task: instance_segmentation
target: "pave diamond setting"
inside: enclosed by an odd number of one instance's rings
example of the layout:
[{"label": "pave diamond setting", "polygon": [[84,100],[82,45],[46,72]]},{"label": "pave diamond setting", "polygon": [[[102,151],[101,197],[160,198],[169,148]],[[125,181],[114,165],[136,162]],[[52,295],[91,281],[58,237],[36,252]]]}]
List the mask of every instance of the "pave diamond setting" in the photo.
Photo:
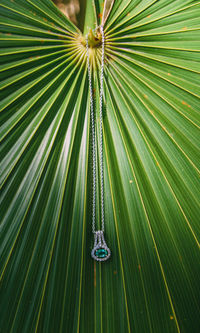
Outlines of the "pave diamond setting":
[{"label": "pave diamond setting", "polygon": [[101,230],[97,231],[93,234],[95,235],[94,246],[91,253],[92,258],[98,261],[104,261],[108,259],[111,255],[111,252],[106,243],[104,237],[103,231]]}]

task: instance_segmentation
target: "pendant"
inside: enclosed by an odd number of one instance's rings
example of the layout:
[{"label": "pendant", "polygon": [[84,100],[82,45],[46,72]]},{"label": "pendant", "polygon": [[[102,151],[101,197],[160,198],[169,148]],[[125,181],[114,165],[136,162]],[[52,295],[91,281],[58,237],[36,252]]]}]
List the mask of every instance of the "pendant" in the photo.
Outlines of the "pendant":
[{"label": "pendant", "polygon": [[99,230],[101,231],[96,231],[95,234],[94,247],[92,250],[91,254],[92,258],[98,261],[104,261],[108,259],[111,255],[111,252],[106,243],[104,237],[103,231]]}]

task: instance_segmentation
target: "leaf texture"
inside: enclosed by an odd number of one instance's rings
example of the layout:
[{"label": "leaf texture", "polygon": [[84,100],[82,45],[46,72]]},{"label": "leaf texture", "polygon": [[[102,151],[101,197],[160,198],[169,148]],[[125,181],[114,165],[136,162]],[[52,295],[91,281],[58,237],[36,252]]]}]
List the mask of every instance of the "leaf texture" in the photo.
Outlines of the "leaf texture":
[{"label": "leaf texture", "polygon": [[[199,170],[200,152],[199,148],[200,36],[200,2],[188,0],[135,0],[115,0],[105,23],[105,58],[103,135],[104,147],[105,225],[105,237],[112,254],[111,259],[104,263],[93,262],[90,254],[93,244],[91,220],[92,172],[90,121],[90,103],[85,44],[81,31],[62,14],[50,0],[1,0],[0,5],[0,21],[1,157],[1,230],[0,249],[1,305],[0,328],[3,333],[28,332],[117,332],[158,333],[165,332],[198,333],[200,326],[200,290],[199,286],[200,266],[199,240],[200,236],[199,215]],[[101,48],[95,48],[96,68],[93,75],[97,111],[96,115],[97,143],[99,142],[99,71],[101,59]],[[93,1],[94,14],[86,15],[84,31],[94,23],[90,21],[93,16],[98,26],[103,12],[103,1]],[[100,219],[98,182],[97,187],[97,226]]]}]

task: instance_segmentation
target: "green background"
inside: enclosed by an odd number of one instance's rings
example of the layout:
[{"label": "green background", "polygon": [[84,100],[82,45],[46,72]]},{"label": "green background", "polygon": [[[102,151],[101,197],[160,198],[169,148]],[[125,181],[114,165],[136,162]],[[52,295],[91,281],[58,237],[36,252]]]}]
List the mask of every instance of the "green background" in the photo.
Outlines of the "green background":
[{"label": "green background", "polygon": [[[110,333],[114,332],[149,333],[196,333],[200,331],[200,264],[199,241],[200,232],[199,185],[199,153],[200,29],[200,1],[180,0],[140,1],[116,0],[105,26],[106,46],[103,131],[104,147],[105,219],[105,239],[112,252],[111,258],[105,263],[94,262],[90,254],[93,244],[93,235],[91,231],[91,206],[92,188],[89,98],[87,68],[85,47],[77,39],[82,33],[55,6],[50,0],[0,0],[0,25],[1,151],[1,204],[0,273],[1,283],[0,306],[0,329],[1,333],[20,332],[59,332]],[[85,32],[99,24],[102,12],[102,1],[86,1],[86,13],[80,24]],[[93,73],[96,101],[99,97],[99,72],[101,48],[95,50],[96,67]],[[99,134],[99,110],[97,102],[96,123]],[[97,205],[97,220],[101,219]]]}]

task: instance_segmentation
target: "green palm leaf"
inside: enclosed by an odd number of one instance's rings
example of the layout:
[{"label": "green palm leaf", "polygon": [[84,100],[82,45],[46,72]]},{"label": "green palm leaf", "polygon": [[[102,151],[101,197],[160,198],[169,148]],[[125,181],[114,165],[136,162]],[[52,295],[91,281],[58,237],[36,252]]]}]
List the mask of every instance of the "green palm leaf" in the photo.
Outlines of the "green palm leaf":
[{"label": "green palm leaf", "polygon": [[[83,2],[86,9],[84,24],[84,34],[100,22],[100,11],[105,20],[106,50],[103,133],[104,143],[105,222],[106,241],[112,252],[111,260],[101,264],[94,262],[90,255],[94,237],[91,232],[91,211],[92,177],[91,166],[89,96],[85,43],[80,30],[64,16],[50,0],[1,0],[0,5],[1,48],[0,52],[1,124],[1,266],[1,308],[0,325],[2,333],[13,332],[154,332],[200,332],[200,293],[199,285],[200,267],[199,244],[200,231],[199,222],[199,97],[200,5],[199,1],[183,0],[106,1],[106,8],[103,13],[102,1]],[[99,80],[98,70],[101,59],[101,48],[92,49],[95,61],[93,74],[97,101],[99,97]],[[97,104],[97,128],[99,132],[99,112]],[[100,214],[97,206],[98,221]]]}]

